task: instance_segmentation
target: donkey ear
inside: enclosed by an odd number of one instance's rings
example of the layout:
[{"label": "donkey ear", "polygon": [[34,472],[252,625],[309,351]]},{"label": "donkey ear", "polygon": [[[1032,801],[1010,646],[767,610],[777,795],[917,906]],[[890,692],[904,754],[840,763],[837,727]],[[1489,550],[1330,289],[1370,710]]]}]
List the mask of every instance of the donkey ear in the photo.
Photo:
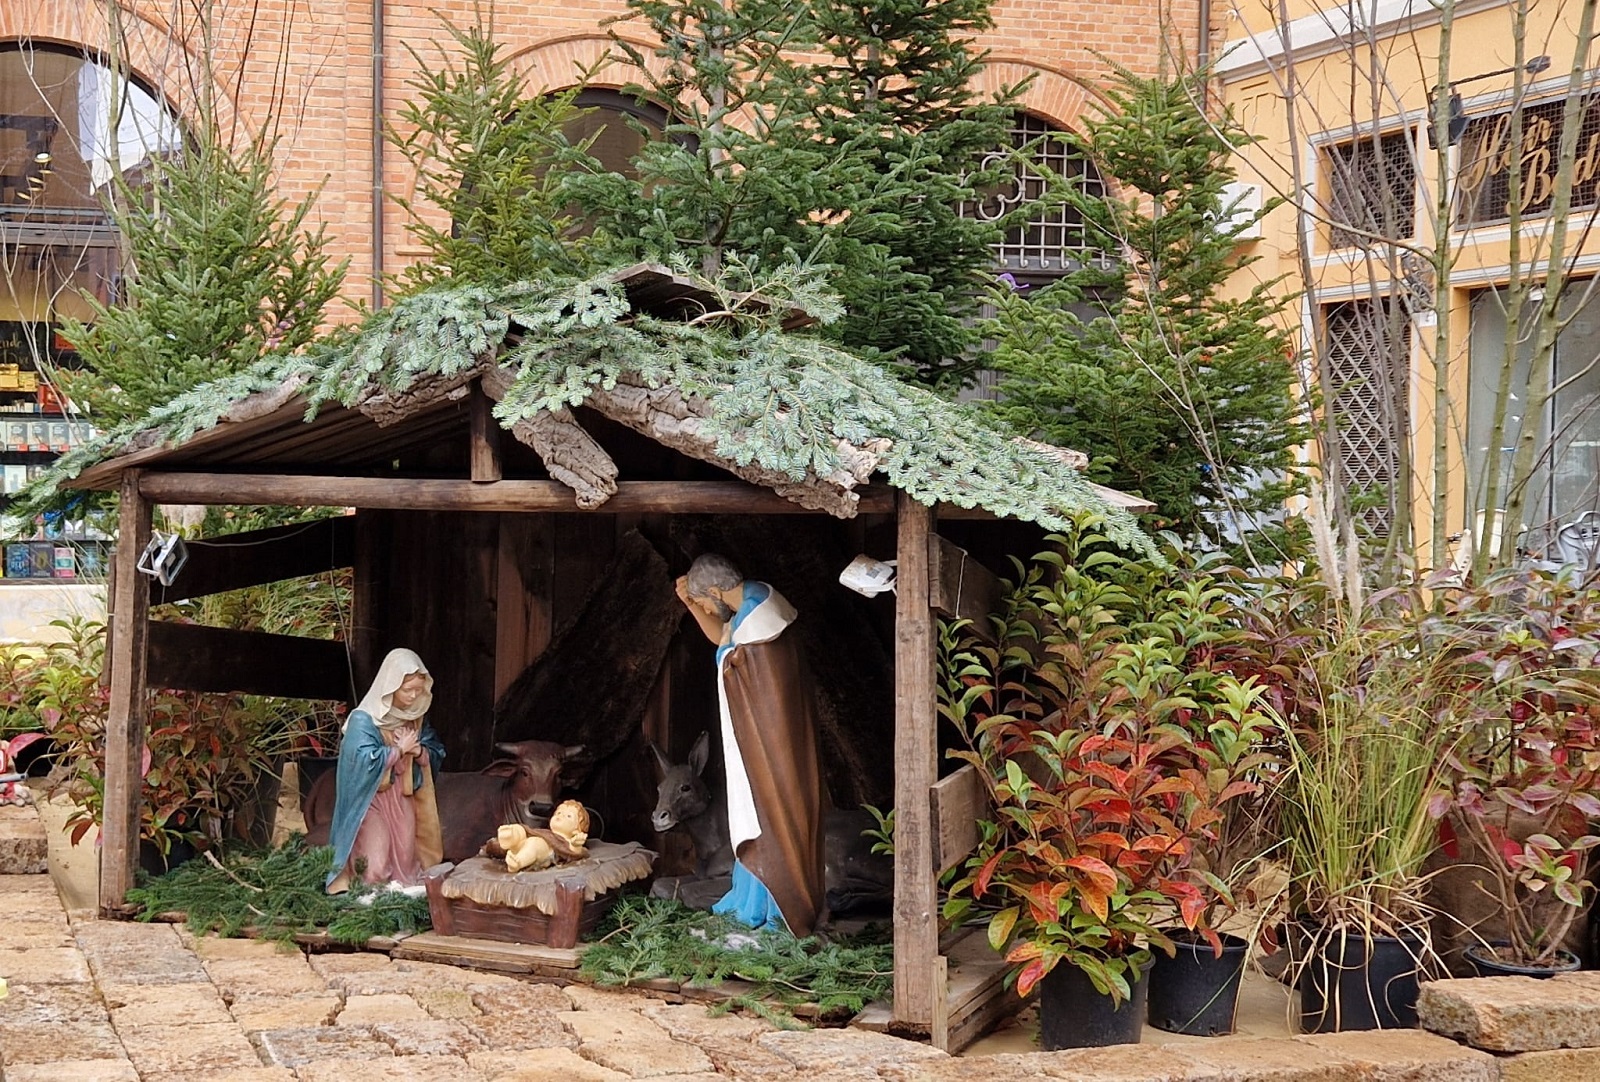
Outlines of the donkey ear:
[{"label": "donkey ear", "polygon": [[667,758],[653,742],[647,740],[647,746],[655,762],[660,777],[664,778],[671,769],[671,764]]},{"label": "donkey ear", "polygon": [[702,731],[691,750],[688,761],[689,765],[696,775],[703,773],[709,754],[709,731]]}]

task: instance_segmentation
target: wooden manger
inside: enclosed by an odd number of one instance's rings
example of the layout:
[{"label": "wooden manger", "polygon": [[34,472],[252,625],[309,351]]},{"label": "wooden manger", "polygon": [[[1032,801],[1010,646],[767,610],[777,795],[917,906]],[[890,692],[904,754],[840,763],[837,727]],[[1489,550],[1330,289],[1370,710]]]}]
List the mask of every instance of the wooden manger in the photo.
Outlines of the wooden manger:
[{"label": "wooden manger", "polygon": [[588,859],[535,871],[509,872],[503,862],[484,856],[472,857],[458,866],[446,862],[428,869],[424,878],[433,928],[438,934],[569,949],[594,929],[615,901],[620,887],[649,877],[656,854],[634,843],[593,842]]}]

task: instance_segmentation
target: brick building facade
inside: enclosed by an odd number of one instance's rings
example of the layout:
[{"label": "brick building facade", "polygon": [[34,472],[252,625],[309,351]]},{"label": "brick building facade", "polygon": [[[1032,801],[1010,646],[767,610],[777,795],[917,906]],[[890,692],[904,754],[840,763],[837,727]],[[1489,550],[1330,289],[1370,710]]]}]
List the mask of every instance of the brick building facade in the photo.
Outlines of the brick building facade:
[{"label": "brick building facade", "polygon": [[[380,112],[392,118],[418,68],[413,51],[437,64],[441,14],[459,25],[470,25],[478,8],[465,0],[423,3],[406,0],[217,0],[210,28],[172,23],[174,5],[132,0],[114,18],[95,0],[11,0],[0,6],[0,49],[25,44],[103,50],[112,33],[121,38],[131,71],[157,96],[183,115],[194,107],[193,83],[209,36],[221,118],[256,131],[276,112],[282,140],[279,149],[280,191],[290,201],[322,184],[317,213],[327,225],[335,254],[351,259],[346,294],[352,299],[371,299],[374,256],[391,273],[410,258],[402,216],[392,204],[381,208],[383,245],[374,246],[374,72],[381,69]],[[1168,12],[1161,0],[1102,0],[1082,5],[1053,0],[998,0],[993,10],[997,27],[981,41],[993,54],[984,79],[991,88],[1033,76],[1023,102],[1027,110],[1053,126],[1071,129],[1085,110],[1088,93],[1077,80],[1095,81],[1107,67],[1095,53],[1140,72],[1155,71],[1161,55],[1161,25]],[[492,11],[496,36],[537,90],[566,88],[605,53],[609,40],[603,21],[626,10],[620,0],[568,0],[560,5],[501,1]],[[382,156],[381,191],[406,194],[414,180],[391,150]],[[1173,29],[1193,49],[1197,4],[1170,4]],[[600,69],[591,85],[617,87],[630,80],[622,64]],[[625,23],[610,28],[631,40],[645,41]],[[375,38],[382,56],[375,64]]]}]

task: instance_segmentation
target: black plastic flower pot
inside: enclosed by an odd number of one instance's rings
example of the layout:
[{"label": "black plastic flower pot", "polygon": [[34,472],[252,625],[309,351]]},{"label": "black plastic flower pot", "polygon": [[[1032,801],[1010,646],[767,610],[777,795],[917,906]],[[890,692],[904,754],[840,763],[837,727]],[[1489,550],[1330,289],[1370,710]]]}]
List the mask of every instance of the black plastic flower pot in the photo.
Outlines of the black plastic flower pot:
[{"label": "black plastic flower pot", "polygon": [[1465,948],[1463,955],[1481,977],[1504,976],[1522,976],[1544,979],[1563,973],[1578,971],[1581,967],[1581,959],[1573,953],[1559,949],[1552,963],[1541,966],[1524,965],[1503,960],[1492,949],[1506,945],[1498,941],[1489,945],[1489,950],[1475,943]]},{"label": "black plastic flower pot", "polygon": [[1218,958],[1210,944],[1199,938],[1174,938],[1176,957],[1170,958],[1158,953],[1148,980],[1148,1020],[1150,1025],[1169,1032],[1198,1036],[1218,1036],[1233,1033],[1243,972],[1248,953],[1248,943],[1236,937],[1223,935],[1222,955]]},{"label": "black plastic flower pot", "polygon": [[1040,1044],[1045,1051],[1139,1043],[1147,1010],[1148,970],[1131,974],[1131,996],[1114,1007],[1111,996],[1100,993],[1081,970],[1064,962],[1055,967],[1040,983]]},{"label": "black plastic flower pot", "polygon": [[1300,1016],[1302,1033],[1323,1033],[1378,1029],[1413,1028],[1418,1024],[1416,1006],[1423,941],[1416,937],[1368,936],[1354,929],[1306,929],[1310,954],[1302,961],[1298,982],[1301,998]]}]

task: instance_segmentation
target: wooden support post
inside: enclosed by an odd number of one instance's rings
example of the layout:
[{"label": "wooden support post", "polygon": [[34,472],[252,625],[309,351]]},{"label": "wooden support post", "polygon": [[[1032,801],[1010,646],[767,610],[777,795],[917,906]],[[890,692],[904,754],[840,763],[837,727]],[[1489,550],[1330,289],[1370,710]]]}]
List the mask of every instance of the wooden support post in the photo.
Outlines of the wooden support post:
[{"label": "wooden support post", "polygon": [[902,1025],[928,1029],[934,1023],[936,997],[943,997],[944,988],[934,988],[938,954],[937,880],[934,865],[930,789],[937,777],[935,630],[930,604],[929,543],[934,520],[931,510],[902,492],[897,494],[897,568],[895,646],[895,854],[893,1020]]},{"label": "wooden support post", "polygon": [[152,505],[140,494],[140,471],[131,469],[123,474],[120,491],[119,530],[115,556],[116,584],[111,600],[110,645],[108,656],[112,674],[109,695],[100,882],[100,904],[103,911],[122,906],[127,891],[135,885],[141,819],[142,789],[141,763],[147,719],[146,677],[149,589],[135,567],[150,537]]},{"label": "wooden support post", "polygon": [[495,482],[502,479],[501,450],[501,426],[492,414],[493,403],[480,385],[474,384],[470,398],[470,480],[477,483]]}]

